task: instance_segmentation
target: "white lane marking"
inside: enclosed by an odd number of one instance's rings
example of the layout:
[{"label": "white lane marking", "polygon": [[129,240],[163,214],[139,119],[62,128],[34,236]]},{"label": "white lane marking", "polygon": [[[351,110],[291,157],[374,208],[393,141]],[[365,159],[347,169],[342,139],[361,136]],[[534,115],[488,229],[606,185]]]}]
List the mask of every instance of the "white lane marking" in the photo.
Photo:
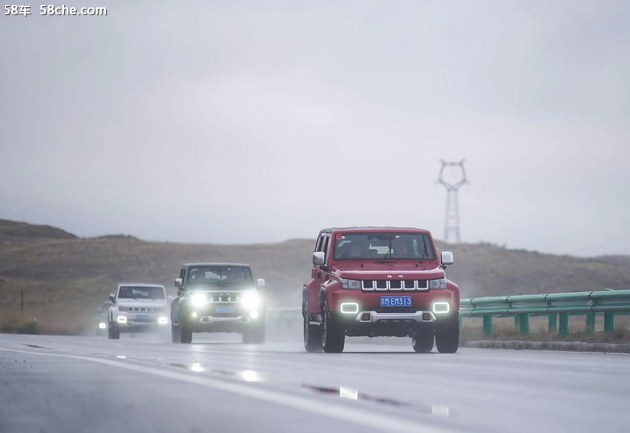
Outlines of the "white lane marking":
[{"label": "white lane marking", "polygon": [[77,355],[43,353],[14,349],[0,348],[0,351],[12,352],[33,355],[56,357],[93,362],[143,373],[203,386],[289,407],[340,420],[387,432],[416,433],[420,432],[437,433],[451,433],[458,431],[441,427],[419,423],[408,422],[394,417],[376,413],[372,411],[333,404],[313,399],[262,389],[249,385],[221,381],[219,380],[149,367],[136,365],[110,360]]}]

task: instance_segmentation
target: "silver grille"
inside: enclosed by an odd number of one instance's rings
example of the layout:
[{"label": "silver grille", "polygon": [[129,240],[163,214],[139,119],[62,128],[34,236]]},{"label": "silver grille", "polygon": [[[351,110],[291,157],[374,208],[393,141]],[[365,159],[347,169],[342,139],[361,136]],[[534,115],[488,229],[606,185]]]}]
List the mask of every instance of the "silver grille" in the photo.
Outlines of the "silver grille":
[{"label": "silver grille", "polygon": [[428,284],[427,280],[362,280],[362,290],[365,291],[424,291],[428,290]]},{"label": "silver grille", "polygon": [[158,312],[162,310],[161,308],[155,307],[128,307],[128,311],[131,312]]},{"label": "silver grille", "polygon": [[240,303],[240,293],[214,293],[209,296],[210,303]]}]

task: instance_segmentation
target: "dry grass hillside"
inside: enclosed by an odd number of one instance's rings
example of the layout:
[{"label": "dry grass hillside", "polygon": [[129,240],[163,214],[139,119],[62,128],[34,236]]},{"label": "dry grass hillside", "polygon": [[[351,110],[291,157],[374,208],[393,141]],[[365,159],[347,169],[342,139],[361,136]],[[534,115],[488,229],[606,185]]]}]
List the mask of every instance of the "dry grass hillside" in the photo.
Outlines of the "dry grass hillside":
[{"label": "dry grass hillside", "polygon": [[[146,242],[130,236],[107,236],[95,238],[79,238],[58,228],[0,220],[0,329],[13,332],[36,316],[41,329],[48,332],[75,333],[92,331],[95,311],[119,281],[151,282],[163,284],[173,293],[172,281],[183,262],[196,261],[242,262],[251,264],[256,276],[266,278],[268,294],[275,306],[299,306],[301,285],[308,277],[313,240],[293,240],[272,244],[232,245],[164,243]],[[615,256],[585,259],[568,256],[550,255],[521,250],[509,250],[495,245],[481,244],[440,245],[439,249],[454,250],[456,264],[448,269],[449,278],[459,283],[464,297],[522,293],[532,293],[630,288],[629,256]],[[24,309],[20,308],[20,292],[24,291]]]}]

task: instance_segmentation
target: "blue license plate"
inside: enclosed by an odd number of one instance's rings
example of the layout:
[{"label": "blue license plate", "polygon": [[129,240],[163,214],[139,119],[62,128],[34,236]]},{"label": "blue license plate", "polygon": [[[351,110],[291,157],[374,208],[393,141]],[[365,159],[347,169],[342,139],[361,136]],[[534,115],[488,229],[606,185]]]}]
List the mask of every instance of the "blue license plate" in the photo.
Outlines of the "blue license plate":
[{"label": "blue license plate", "polygon": [[146,315],[140,314],[141,315],[136,315],[135,320],[139,322],[147,322],[152,321],[152,317],[150,315]]},{"label": "blue license plate", "polygon": [[234,313],[235,311],[235,306],[216,306],[215,309],[215,313],[223,314],[227,314]]},{"label": "blue license plate", "polygon": [[411,296],[380,296],[380,307],[408,307],[412,306]]}]

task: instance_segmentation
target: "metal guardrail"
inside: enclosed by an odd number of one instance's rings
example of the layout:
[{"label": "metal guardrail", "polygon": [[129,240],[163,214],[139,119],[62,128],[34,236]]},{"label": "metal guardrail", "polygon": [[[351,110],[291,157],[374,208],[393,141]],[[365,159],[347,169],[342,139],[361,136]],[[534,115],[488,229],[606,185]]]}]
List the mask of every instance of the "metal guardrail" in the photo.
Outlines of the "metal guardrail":
[{"label": "metal guardrail", "polygon": [[502,296],[461,299],[460,310],[460,317],[483,317],[483,334],[489,337],[492,333],[492,317],[514,317],[515,325],[522,335],[527,335],[529,331],[529,316],[548,315],[548,328],[550,333],[558,332],[560,336],[566,336],[568,332],[568,320],[570,315],[586,315],[586,332],[594,332],[596,313],[604,313],[604,333],[609,334],[614,331],[614,320],[615,314],[625,314],[630,313],[630,290],[614,290],[606,289],[599,291]]},{"label": "metal guardrail", "polygon": [[[605,334],[611,334],[614,330],[614,324],[615,314],[630,314],[630,290],[614,290],[607,289],[600,291],[536,294],[471,298],[462,298],[460,304],[460,318],[483,318],[483,332],[486,337],[492,335],[492,325],[494,317],[513,317],[515,325],[522,335],[529,335],[529,317],[534,316],[548,316],[548,329],[550,333],[557,333],[563,337],[568,335],[569,326],[569,317],[579,315],[586,316],[586,332],[595,332],[596,314],[603,314],[604,318],[603,325]],[[301,309],[294,307],[268,309],[267,314],[268,325],[282,330],[289,327],[301,330]]]}]

